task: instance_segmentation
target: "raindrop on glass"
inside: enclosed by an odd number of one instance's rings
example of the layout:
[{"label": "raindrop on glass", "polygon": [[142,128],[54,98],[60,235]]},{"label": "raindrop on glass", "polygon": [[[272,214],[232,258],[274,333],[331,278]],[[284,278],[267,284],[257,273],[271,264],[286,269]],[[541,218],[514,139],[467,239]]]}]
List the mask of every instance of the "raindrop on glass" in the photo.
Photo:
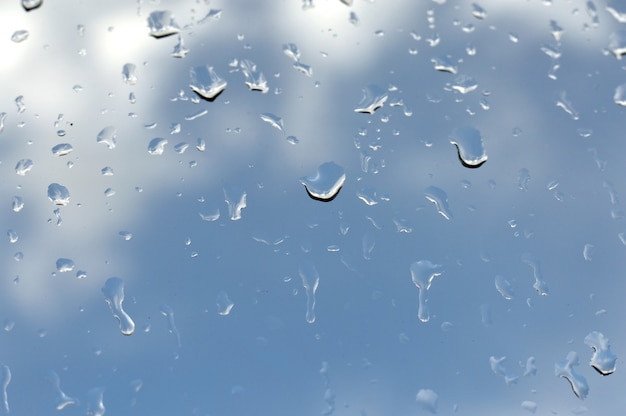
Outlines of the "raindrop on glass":
[{"label": "raindrop on glass", "polygon": [[8,395],[7,388],[11,380],[11,372],[8,366],[4,364],[0,364],[0,398],[1,402],[0,405],[2,410],[4,414],[9,414],[10,412],[8,400]]},{"label": "raindrop on glass", "polygon": [[21,2],[22,6],[26,11],[30,11],[36,9],[42,5],[43,1],[44,0],[22,0]]},{"label": "raindrop on glass", "polygon": [[533,272],[533,276],[535,280],[533,287],[540,295],[544,296],[548,295],[548,287],[546,283],[543,279],[543,275],[542,273],[539,259],[534,255],[530,253],[526,253],[522,255],[522,261],[527,264],[532,268]]},{"label": "raindrop on glass", "polygon": [[449,137],[450,143],[456,145],[459,159],[464,166],[470,168],[475,168],[479,167],[487,161],[487,156],[481,135],[479,131],[472,127],[460,127],[453,130]]},{"label": "raindrop on glass", "polygon": [[601,332],[594,331],[585,336],[584,343],[593,349],[593,353],[590,364],[594,369],[604,376],[609,375],[615,372],[617,357],[611,350],[608,338],[605,337]]},{"label": "raindrop on glass", "polygon": [[229,315],[234,305],[234,303],[230,299],[225,291],[220,291],[216,297],[216,301],[217,311],[219,315],[225,316]]},{"label": "raindrop on glass", "polygon": [[316,297],[316,292],[319,285],[319,276],[314,264],[307,260],[303,260],[300,264],[299,269],[299,274],[301,278],[303,286],[305,290],[307,299],[305,320],[309,323],[314,323],[316,319],[315,312]]},{"label": "raindrop on glass", "polygon": [[300,178],[300,181],[304,186],[309,196],[313,199],[325,202],[331,201],[337,196],[345,181],[346,177],[344,168],[331,161],[324,163],[318,167],[316,174],[312,176],[304,177]]},{"label": "raindrop on glass", "polygon": [[25,41],[29,36],[29,32],[26,30],[18,30],[13,33],[11,37],[11,41],[18,43]]},{"label": "raindrop on glass", "polygon": [[66,258],[58,258],[56,262],[56,270],[61,273],[66,272],[71,272],[74,268],[75,266],[73,260]]},{"label": "raindrop on glass", "polygon": [[97,143],[103,143],[110,149],[114,149],[116,146],[116,139],[117,129],[112,126],[107,126],[100,131],[97,136]]},{"label": "raindrop on glass", "polygon": [[137,68],[135,64],[131,63],[127,63],[123,66],[122,73],[123,80],[126,84],[131,85],[135,85],[137,82],[136,70]]},{"label": "raindrop on glass", "polygon": [[67,143],[61,143],[52,147],[52,151],[53,155],[58,156],[63,156],[68,154],[72,152],[73,148],[71,144]]},{"label": "raindrop on glass", "polygon": [[157,138],[152,139],[149,143],[148,148],[148,153],[152,155],[162,155],[164,152],[165,146],[168,142],[168,140],[166,139],[157,137]]},{"label": "raindrop on glass", "polygon": [[80,404],[78,399],[73,398],[66,395],[62,390],[60,384],[60,379],[58,375],[55,371],[51,370],[48,373],[48,378],[52,385],[57,395],[55,399],[55,406],[56,410],[62,410],[69,406],[74,405],[78,406]]},{"label": "raindrop on glass", "polygon": [[104,388],[98,387],[88,390],[87,416],[104,416],[106,410],[103,402],[104,396]]},{"label": "raindrop on glass", "polygon": [[17,175],[24,176],[34,167],[33,163],[31,159],[22,159],[17,162],[17,163],[15,167],[15,171]]},{"label": "raindrop on glass", "polygon": [[379,87],[375,85],[369,85],[362,90],[363,94],[363,97],[354,110],[356,112],[373,114],[377,109],[381,108],[388,99],[388,95],[386,91]]},{"label": "raindrop on glass", "polygon": [[69,204],[70,196],[68,189],[64,186],[57,183],[53,183],[48,186],[48,192],[47,190],[48,197],[53,204],[61,206],[65,206]]},{"label": "raindrop on glass", "polygon": [[251,61],[245,59],[240,62],[240,67],[242,72],[245,77],[245,83],[251,91],[259,91],[262,93],[267,93],[269,90],[266,79],[263,73],[258,70],[256,64]]},{"label": "raindrop on glass", "polygon": [[216,74],[216,73],[212,67],[206,65],[204,66],[197,66],[190,69],[190,75],[191,81],[190,88],[201,97],[209,101],[213,101],[224,91],[227,86],[227,82]]},{"label": "raindrop on glass", "polygon": [[286,134],[284,128],[284,126],[282,118],[270,113],[263,113],[259,115],[261,119],[262,120],[267,123],[279,130],[284,134]]},{"label": "raindrop on glass", "polygon": [[505,300],[510,300],[514,297],[514,292],[512,286],[509,281],[499,275],[495,277],[495,286],[497,290],[502,296]]},{"label": "raindrop on glass", "polygon": [[12,202],[12,210],[15,212],[19,212],[23,209],[24,205],[24,202],[22,198],[18,196],[14,196]]},{"label": "raindrop on glass", "polygon": [[178,41],[173,50],[171,54],[172,57],[181,59],[185,57],[190,51],[185,45],[182,37],[179,33],[178,37]]},{"label": "raindrop on glass", "polygon": [[440,188],[433,186],[429,186],[424,191],[426,199],[434,204],[438,213],[442,215],[445,219],[449,220],[452,218],[452,214],[449,208],[448,201],[447,193]]},{"label": "raindrop on glass", "polygon": [[154,11],[149,15],[148,20],[149,34],[155,38],[163,38],[175,34],[179,32],[179,28],[174,19],[172,12],[168,10],[163,11]]},{"label": "raindrop on glass", "polygon": [[573,351],[568,353],[567,357],[555,363],[555,375],[566,379],[569,383],[575,395],[581,399],[584,399],[587,395],[589,391],[589,386],[584,376],[575,371],[573,367],[578,365],[579,361],[577,353]]},{"label": "raindrop on glass", "polygon": [[124,292],[124,283],[122,279],[118,277],[110,277],[105,283],[101,290],[105,297],[105,299],[113,315],[119,322],[119,326],[120,330],[123,335],[132,335],[135,328],[135,324],[129,315],[123,310]]},{"label": "raindrop on glass", "polygon": [[247,196],[245,190],[234,186],[226,186],[223,190],[226,203],[227,203],[229,215],[229,218],[234,221],[241,219],[242,211],[246,206],[246,198]]},{"label": "raindrop on glass", "polygon": [[416,395],[416,400],[419,405],[423,409],[433,414],[437,414],[437,407],[438,395],[433,390],[429,389],[420,389]]},{"label": "raindrop on glass", "polygon": [[410,270],[413,283],[418,289],[419,294],[418,299],[419,304],[418,309],[418,317],[421,322],[429,322],[430,316],[427,301],[427,293],[434,279],[443,273],[442,267],[427,260],[420,260],[411,264]]}]

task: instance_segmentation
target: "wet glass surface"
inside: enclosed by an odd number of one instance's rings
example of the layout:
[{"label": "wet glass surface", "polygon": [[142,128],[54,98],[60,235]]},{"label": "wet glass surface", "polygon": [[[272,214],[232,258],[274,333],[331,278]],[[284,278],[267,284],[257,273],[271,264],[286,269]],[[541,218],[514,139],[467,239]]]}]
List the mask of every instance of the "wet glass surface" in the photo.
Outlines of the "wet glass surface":
[{"label": "wet glass surface", "polygon": [[334,415],[441,414],[445,415],[622,414],[626,408],[622,357],[626,356],[626,337],[622,328],[626,238],[624,219],[626,86],[624,76],[626,2],[574,0],[453,1],[307,0],[261,2],[212,0],[109,2],[13,0],[0,4],[0,177],[0,215],[4,236],[0,258],[0,414],[133,415],[140,414],[219,415]]}]

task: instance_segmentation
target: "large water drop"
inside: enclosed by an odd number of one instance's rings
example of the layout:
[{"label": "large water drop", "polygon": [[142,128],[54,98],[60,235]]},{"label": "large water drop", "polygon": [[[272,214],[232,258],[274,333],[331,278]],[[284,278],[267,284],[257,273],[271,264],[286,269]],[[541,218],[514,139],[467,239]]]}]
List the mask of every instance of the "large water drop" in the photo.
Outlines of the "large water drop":
[{"label": "large water drop", "polygon": [[56,268],[58,272],[62,273],[66,272],[70,272],[74,269],[75,265],[73,261],[73,260],[66,258],[58,258],[56,262]]},{"label": "large water drop", "polygon": [[449,220],[452,218],[452,214],[449,208],[447,194],[440,188],[433,186],[429,186],[424,191],[426,199],[434,204],[438,213],[442,215],[445,219]]},{"label": "large water drop", "polygon": [[70,197],[69,190],[64,186],[57,183],[53,183],[48,186],[48,192],[47,190],[48,197],[53,204],[61,206],[65,206],[69,204]]},{"label": "large water drop", "polygon": [[434,279],[443,273],[442,266],[433,263],[428,260],[422,260],[411,263],[410,270],[413,282],[418,289],[419,295],[418,317],[421,322],[429,322],[430,316],[427,301],[427,293]]},{"label": "large water drop", "polygon": [[303,286],[305,290],[307,299],[306,312],[305,318],[308,323],[312,323],[316,321],[315,310],[316,298],[315,298],[317,289],[319,284],[319,276],[314,264],[307,260],[303,260],[300,264],[299,269],[299,274],[301,278]]},{"label": "large water drop", "polygon": [[586,336],[584,340],[585,344],[589,346],[593,349],[593,353],[590,364],[594,369],[604,376],[609,375],[615,372],[617,357],[611,350],[608,338],[598,331],[593,331]]},{"label": "large water drop", "polygon": [[325,202],[331,201],[337,196],[345,181],[346,177],[344,168],[331,161],[324,163],[318,167],[316,174],[312,176],[300,178],[300,182],[304,185],[309,196],[313,199]]},{"label": "large water drop", "polygon": [[216,73],[213,68],[207,65],[202,66],[197,66],[190,69],[190,75],[191,81],[190,88],[201,97],[209,101],[213,101],[224,91],[227,86],[227,82]]},{"label": "large water drop", "polygon": [[132,335],[135,328],[135,324],[129,315],[123,310],[124,292],[124,283],[122,279],[118,277],[110,277],[105,283],[105,284],[101,290],[105,297],[105,299],[113,315],[119,322],[119,326],[120,330],[123,335]]},{"label": "large water drop", "polygon": [[13,42],[18,43],[25,41],[29,36],[29,31],[25,30],[17,30],[12,34],[11,39]]},{"label": "large water drop", "polygon": [[100,131],[97,136],[97,143],[102,143],[106,144],[109,149],[114,149],[116,146],[116,139],[117,129],[112,126],[107,126]]},{"label": "large water drop", "polygon": [[378,108],[382,107],[387,100],[388,96],[387,92],[381,88],[375,85],[369,85],[363,89],[363,97],[354,110],[356,112],[373,114]]},{"label": "large water drop", "polygon": [[168,140],[163,138],[158,137],[151,140],[148,145],[148,153],[152,155],[162,155],[164,152],[165,146],[168,142]]},{"label": "large water drop", "polygon": [[481,135],[479,131],[472,127],[458,127],[460,128],[455,128],[449,137],[450,143],[456,145],[459,159],[464,166],[470,168],[475,168],[479,167],[487,161],[487,156]]},{"label": "large water drop", "polygon": [[149,15],[148,20],[149,34],[155,38],[161,38],[169,36],[175,34],[179,32],[179,28],[174,19],[173,15],[171,11],[166,10],[164,11],[154,11]]},{"label": "large water drop", "polygon": [[584,399],[587,395],[589,391],[589,387],[584,376],[575,371],[573,367],[578,365],[579,361],[577,353],[573,351],[569,351],[567,357],[555,363],[555,375],[566,379],[569,383],[575,395],[581,399]]}]

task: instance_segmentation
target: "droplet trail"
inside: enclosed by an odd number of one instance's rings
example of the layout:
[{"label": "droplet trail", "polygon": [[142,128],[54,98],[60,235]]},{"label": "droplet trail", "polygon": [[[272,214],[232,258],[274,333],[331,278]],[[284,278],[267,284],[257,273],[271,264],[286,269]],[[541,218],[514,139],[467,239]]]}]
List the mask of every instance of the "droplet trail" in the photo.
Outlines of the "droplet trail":
[{"label": "droplet trail", "polygon": [[105,299],[113,315],[119,322],[119,326],[120,330],[123,335],[132,335],[135,328],[135,324],[129,315],[123,310],[124,292],[124,283],[122,279],[118,277],[110,277],[105,283],[105,284],[101,290],[105,297]]},{"label": "droplet trail", "polygon": [[443,273],[441,265],[434,264],[428,260],[422,260],[411,263],[410,270],[413,284],[418,288],[419,294],[418,319],[423,322],[428,322],[430,318],[427,302],[427,293],[434,279]]},{"label": "droplet trail", "polygon": [[303,286],[305,290],[307,299],[306,312],[305,318],[308,323],[315,323],[316,318],[315,314],[316,294],[319,284],[319,276],[314,264],[307,260],[303,260],[300,264],[299,269],[299,274],[301,278]]}]

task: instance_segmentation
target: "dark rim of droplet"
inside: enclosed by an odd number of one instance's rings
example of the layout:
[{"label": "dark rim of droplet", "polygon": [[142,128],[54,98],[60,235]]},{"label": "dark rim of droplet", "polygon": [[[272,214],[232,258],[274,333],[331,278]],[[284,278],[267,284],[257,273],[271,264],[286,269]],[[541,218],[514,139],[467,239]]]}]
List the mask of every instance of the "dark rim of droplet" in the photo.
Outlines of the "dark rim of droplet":
[{"label": "dark rim of droplet", "polygon": [[318,201],[325,202],[330,202],[334,200],[340,192],[343,186],[339,187],[337,191],[334,194],[327,198],[323,198],[316,196],[309,191],[308,186],[304,185],[306,191],[310,198],[311,198]]},{"label": "dark rim of droplet", "polygon": [[478,163],[474,164],[470,164],[465,161],[461,156],[461,151],[457,143],[455,145],[457,149],[457,154],[459,159],[463,166],[468,167],[466,168],[474,169],[479,167],[483,165],[486,161],[486,159],[481,161]]},{"label": "dark rim of droplet", "polygon": [[219,92],[215,95],[213,97],[209,98],[201,94],[193,89],[191,90],[200,98],[209,102],[213,102],[225,91],[225,87],[223,90]]}]

